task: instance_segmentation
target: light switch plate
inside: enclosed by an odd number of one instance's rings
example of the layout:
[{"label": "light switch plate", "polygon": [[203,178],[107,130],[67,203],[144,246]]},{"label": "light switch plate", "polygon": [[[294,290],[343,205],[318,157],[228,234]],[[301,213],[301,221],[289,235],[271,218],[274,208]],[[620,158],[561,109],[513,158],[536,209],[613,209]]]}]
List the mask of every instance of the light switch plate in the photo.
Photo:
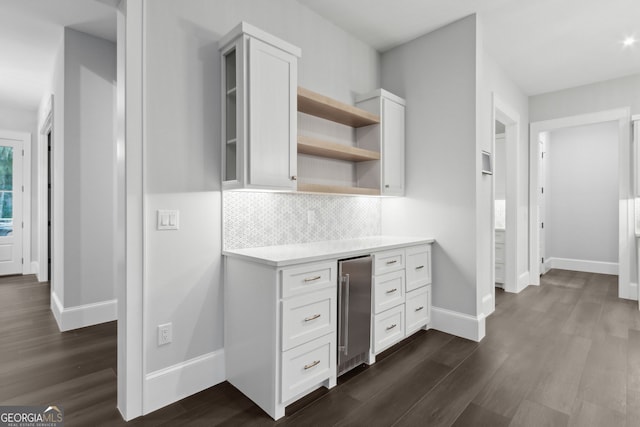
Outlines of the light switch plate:
[{"label": "light switch plate", "polygon": [[175,210],[157,210],[157,230],[179,230],[179,211]]}]

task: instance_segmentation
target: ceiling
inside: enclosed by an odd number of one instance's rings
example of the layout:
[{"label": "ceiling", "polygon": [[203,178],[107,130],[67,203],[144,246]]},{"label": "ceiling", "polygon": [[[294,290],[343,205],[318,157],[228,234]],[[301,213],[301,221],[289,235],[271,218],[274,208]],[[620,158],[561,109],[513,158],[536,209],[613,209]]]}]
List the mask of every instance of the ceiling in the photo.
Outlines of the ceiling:
[{"label": "ceiling", "polygon": [[384,51],[473,13],[478,13],[483,31],[483,44],[486,51],[527,95],[538,94],[633,74],[640,73],[640,42],[631,48],[623,48],[621,41],[632,34],[640,40],[640,1],[636,0],[347,0],[297,0],[380,51]]},{"label": "ceiling", "polygon": [[0,104],[31,110],[36,110],[47,88],[56,52],[61,42],[63,30],[65,26],[109,40],[116,41],[116,20],[115,7],[119,0],[0,0]]},{"label": "ceiling", "polygon": [[[473,13],[479,13],[483,29],[484,48],[526,94],[531,95],[619,77],[640,72],[640,43],[630,48],[623,48],[621,42],[625,36],[634,35],[640,40],[640,1],[635,0],[352,0],[297,0],[382,52]],[[62,39],[62,28],[66,26],[112,41],[116,39],[115,7],[119,0],[0,0],[0,105],[9,105],[36,110],[47,87],[56,51]]]}]

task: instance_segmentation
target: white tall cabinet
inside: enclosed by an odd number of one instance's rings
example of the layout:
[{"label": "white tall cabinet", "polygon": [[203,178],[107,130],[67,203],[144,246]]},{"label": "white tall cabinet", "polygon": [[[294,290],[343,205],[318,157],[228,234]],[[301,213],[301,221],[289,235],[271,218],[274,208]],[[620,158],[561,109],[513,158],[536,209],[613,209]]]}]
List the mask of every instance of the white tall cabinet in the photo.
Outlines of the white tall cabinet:
[{"label": "white tall cabinet", "polygon": [[381,117],[380,125],[357,129],[358,147],[380,152],[380,162],[364,162],[358,164],[359,185],[366,187],[373,187],[380,188],[382,196],[404,196],[405,192],[405,100],[383,89],[379,89],[371,93],[357,98],[356,106]]},{"label": "white tall cabinet", "polygon": [[296,190],[297,168],[297,151],[296,147],[297,129],[297,61],[301,54],[300,49],[246,23],[242,22],[220,41],[222,76],[222,175],[223,189],[255,189]]}]

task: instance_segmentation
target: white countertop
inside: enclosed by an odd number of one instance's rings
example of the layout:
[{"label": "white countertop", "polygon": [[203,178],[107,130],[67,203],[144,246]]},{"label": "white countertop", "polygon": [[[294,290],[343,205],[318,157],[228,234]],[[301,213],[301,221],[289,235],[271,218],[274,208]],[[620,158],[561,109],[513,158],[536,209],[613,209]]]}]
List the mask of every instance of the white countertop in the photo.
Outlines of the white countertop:
[{"label": "white countertop", "polygon": [[223,255],[231,257],[237,257],[278,267],[296,264],[336,258],[346,258],[361,255],[365,255],[372,252],[392,249],[400,247],[421,244],[433,243],[434,239],[428,238],[385,236],[374,236],[362,238],[284,245],[232,250],[223,250]]}]

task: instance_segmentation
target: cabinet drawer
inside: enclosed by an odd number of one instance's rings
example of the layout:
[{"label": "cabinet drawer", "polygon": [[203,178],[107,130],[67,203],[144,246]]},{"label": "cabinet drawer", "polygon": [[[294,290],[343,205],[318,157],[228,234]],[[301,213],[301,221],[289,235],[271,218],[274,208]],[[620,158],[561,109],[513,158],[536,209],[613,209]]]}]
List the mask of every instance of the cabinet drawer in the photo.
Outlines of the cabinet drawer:
[{"label": "cabinet drawer", "polygon": [[282,334],[282,350],[284,351],[327,334],[336,332],[336,316],[337,310],[336,301],[337,297],[335,289],[326,289],[320,291],[307,294],[282,301],[282,320],[281,324]]},{"label": "cabinet drawer", "polygon": [[285,402],[310,388],[335,375],[336,369],[336,359],[335,334],[329,334],[322,337],[302,345],[286,352],[282,353],[282,370],[281,393],[281,402]]},{"label": "cabinet drawer", "polygon": [[405,308],[406,312],[406,334],[408,335],[416,331],[429,323],[430,319],[431,291],[431,285],[406,293],[406,304]]},{"label": "cabinet drawer", "polygon": [[397,271],[374,277],[374,313],[379,313],[403,303],[404,301],[404,278],[404,271]]},{"label": "cabinet drawer", "polygon": [[374,254],[374,275],[378,275],[387,273],[393,271],[404,269],[405,265],[405,253],[404,249],[397,249],[399,250],[394,250],[376,253]]},{"label": "cabinet drawer", "polygon": [[504,264],[495,264],[495,282],[498,283],[504,283],[505,274],[504,265]]},{"label": "cabinet drawer", "polygon": [[431,247],[428,245],[412,247],[406,249],[406,292],[410,291],[431,283]]},{"label": "cabinet drawer", "polygon": [[496,230],[495,233],[495,242],[498,243],[504,243],[505,241],[505,231],[503,230]]},{"label": "cabinet drawer", "polygon": [[504,244],[500,243],[496,243],[495,246],[495,262],[498,263],[504,263],[505,255],[505,249]]},{"label": "cabinet drawer", "polygon": [[405,304],[401,305],[386,311],[375,316],[374,321],[374,353],[377,354],[403,339],[405,335]]},{"label": "cabinet drawer", "polygon": [[282,297],[285,298],[311,292],[324,288],[337,286],[336,277],[336,262],[325,262],[316,264],[309,264],[298,267],[289,268],[282,270]]}]

